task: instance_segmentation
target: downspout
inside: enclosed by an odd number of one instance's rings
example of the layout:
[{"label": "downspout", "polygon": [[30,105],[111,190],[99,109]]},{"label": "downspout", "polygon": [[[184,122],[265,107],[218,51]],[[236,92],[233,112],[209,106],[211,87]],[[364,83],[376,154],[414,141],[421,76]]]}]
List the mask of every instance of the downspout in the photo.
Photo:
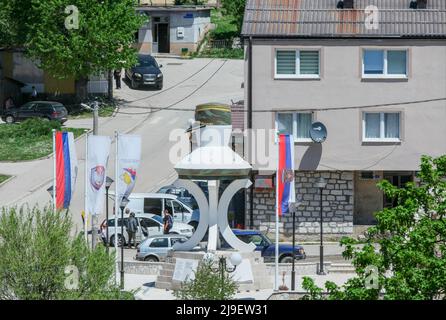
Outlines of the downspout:
[{"label": "downspout", "polygon": [[[253,59],[252,48],[252,37],[250,35],[248,45],[248,129],[250,136],[251,143],[248,144],[250,149],[249,152],[251,165],[253,165],[252,142],[253,134],[252,136],[253,123],[252,119],[253,101],[253,64],[252,57]],[[250,179],[253,183],[250,189],[250,229],[254,229],[254,222],[253,224],[254,217],[253,210],[254,200],[253,202],[254,194],[254,189],[255,185],[254,180],[254,174],[252,170]]]}]

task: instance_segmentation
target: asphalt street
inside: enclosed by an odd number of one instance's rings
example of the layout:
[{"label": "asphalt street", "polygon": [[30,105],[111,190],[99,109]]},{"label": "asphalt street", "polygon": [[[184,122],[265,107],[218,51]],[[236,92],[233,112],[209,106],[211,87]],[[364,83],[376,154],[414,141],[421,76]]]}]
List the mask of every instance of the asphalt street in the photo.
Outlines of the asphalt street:
[{"label": "asphalt street", "polygon": [[[185,131],[188,126],[188,121],[194,117],[193,111],[180,111],[194,109],[196,105],[209,102],[229,103],[243,99],[243,60],[201,59],[185,60],[165,58],[157,60],[164,66],[164,88],[162,92],[149,89],[131,90],[124,81],[123,88],[114,92],[120,103],[120,109],[114,118],[100,118],[99,134],[114,137],[115,131],[130,134],[140,134],[143,139],[142,161],[134,192],[156,192],[160,187],[174,182],[177,178],[174,168],[175,163],[170,161],[169,155],[178,148],[178,137],[183,139],[182,146],[188,150],[188,146]],[[52,185],[53,173],[53,159],[49,158],[25,163],[0,163],[0,173],[13,175],[16,177],[0,188],[0,206],[20,206],[26,204],[32,207],[36,205],[42,206],[50,204],[51,199],[46,190]],[[79,161],[79,171],[76,189],[70,211],[78,230],[82,227],[81,212],[84,207],[84,194],[85,136],[75,142]],[[65,126],[92,129],[91,119],[69,120]],[[114,179],[114,144],[112,144],[107,174]],[[99,219],[101,221],[105,217],[104,213]]]}]

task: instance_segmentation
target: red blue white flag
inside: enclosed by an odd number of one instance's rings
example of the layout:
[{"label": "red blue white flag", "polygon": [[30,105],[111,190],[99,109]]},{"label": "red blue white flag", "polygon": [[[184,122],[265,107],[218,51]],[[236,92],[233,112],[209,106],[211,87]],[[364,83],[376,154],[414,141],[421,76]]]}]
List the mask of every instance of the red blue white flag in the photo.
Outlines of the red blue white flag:
[{"label": "red blue white flag", "polygon": [[293,136],[289,135],[279,135],[279,162],[277,174],[277,200],[278,212],[279,216],[283,216],[284,214],[289,213],[289,204],[295,202],[295,184],[294,173],[295,169],[294,164],[294,141]]},{"label": "red blue white flag", "polygon": [[56,209],[60,210],[69,208],[74,191],[78,172],[78,165],[73,133],[67,132],[55,132],[55,140],[54,144],[55,148],[54,152],[55,156],[55,172],[56,176],[55,178],[56,186],[55,195]]}]

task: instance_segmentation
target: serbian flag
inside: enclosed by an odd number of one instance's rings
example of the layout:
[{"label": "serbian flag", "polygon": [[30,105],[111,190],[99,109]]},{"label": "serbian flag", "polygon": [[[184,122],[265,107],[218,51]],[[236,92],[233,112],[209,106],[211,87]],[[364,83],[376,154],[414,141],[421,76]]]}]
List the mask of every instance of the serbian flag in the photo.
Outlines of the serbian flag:
[{"label": "serbian flag", "polygon": [[55,179],[56,183],[56,191],[55,198],[57,210],[65,209],[69,208],[74,191],[78,170],[78,165],[73,133],[67,132],[56,132],[54,136],[55,142],[54,144],[55,148],[55,164],[56,168],[55,171],[56,175]]},{"label": "serbian flag", "polygon": [[283,216],[284,214],[289,213],[289,203],[295,202],[295,198],[294,159],[294,141],[293,136],[289,135],[279,135],[279,156],[277,176],[277,184],[277,200],[278,212],[279,216]]}]

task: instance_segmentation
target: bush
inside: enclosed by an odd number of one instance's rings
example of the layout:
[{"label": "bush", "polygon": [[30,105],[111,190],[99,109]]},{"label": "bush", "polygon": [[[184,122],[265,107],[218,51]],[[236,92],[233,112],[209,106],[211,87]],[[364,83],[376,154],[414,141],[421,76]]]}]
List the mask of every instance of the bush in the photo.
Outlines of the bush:
[{"label": "bush", "polygon": [[215,48],[217,49],[212,49],[203,51],[198,54],[195,55],[195,57],[206,58],[213,58],[232,59],[243,59],[244,57],[244,50],[243,48],[239,49],[221,49]]},{"label": "bush", "polygon": [[41,211],[37,208],[30,210],[12,208],[8,210],[4,208],[0,220],[0,299],[40,300],[81,299],[129,299],[131,294],[121,292],[114,282],[114,257],[107,254],[103,246],[99,246],[93,251],[88,248],[82,236],[74,237],[69,236],[73,226],[67,213],[59,212],[55,213],[49,207]]},{"label": "bush", "polygon": [[[346,248],[343,254],[344,258],[351,259],[356,269],[357,277],[350,279],[341,288],[329,281],[325,285],[328,299],[347,300],[374,300],[378,299],[399,300],[424,300],[445,299],[446,285],[446,156],[435,158],[424,156],[421,161],[421,168],[418,176],[420,183],[409,183],[403,188],[397,188],[386,180],[379,183],[379,187],[389,199],[393,199],[397,205],[393,208],[386,208],[376,214],[377,225],[370,228],[367,232],[366,242],[362,247],[358,247],[359,242],[351,238],[344,238],[341,242]],[[322,299],[321,290],[315,287],[314,282],[305,280],[305,288],[309,293],[306,299]]]},{"label": "bush", "polygon": [[39,118],[32,118],[18,124],[14,125],[3,126],[0,132],[0,138],[8,139],[12,137],[17,138],[29,138],[33,137],[33,138],[45,136],[51,136],[53,129],[60,130],[62,126],[59,121],[50,121]]},{"label": "bush", "polygon": [[213,265],[213,261],[207,260],[203,260],[199,265],[195,273],[195,277],[193,280],[189,280],[182,284],[181,289],[174,291],[174,295],[177,299],[186,300],[231,300],[236,293],[237,289],[237,284],[232,280],[232,276],[225,272],[222,280],[221,273],[217,273],[212,270]]}]

